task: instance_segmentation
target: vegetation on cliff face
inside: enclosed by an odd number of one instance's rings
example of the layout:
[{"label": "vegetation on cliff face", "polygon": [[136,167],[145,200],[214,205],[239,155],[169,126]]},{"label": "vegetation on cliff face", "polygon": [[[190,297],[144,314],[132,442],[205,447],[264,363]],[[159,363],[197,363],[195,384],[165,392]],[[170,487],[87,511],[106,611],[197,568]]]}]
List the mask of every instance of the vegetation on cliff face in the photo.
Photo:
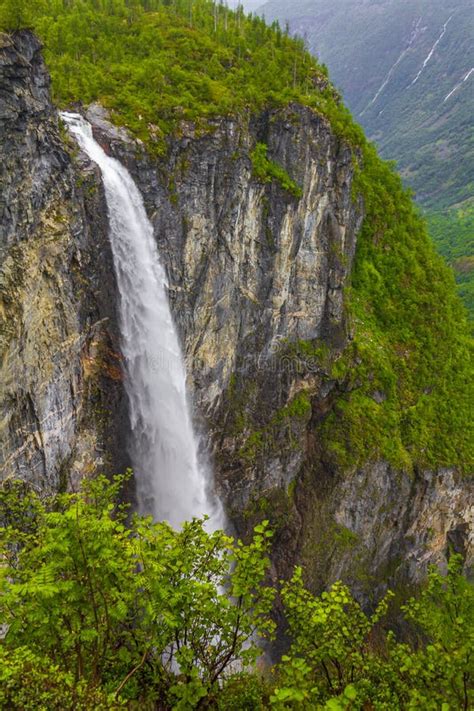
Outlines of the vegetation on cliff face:
[{"label": "vegetation on cliff face", "polygon": [[460,294],[468,310],[470,322],[474,326],[474,200],[470,200],[448,209],[430,212],[427,217],[430,233],[439,251],[453,268],[455,273]]},{"label": "vegetation on cliff face", "polygon": [[[167,524],[136,517],[127,526],[127,508],[116,503],[122,478],[111,484],[101,478],[85,484],[81,493],[41,498],[22,482],[7,482],[0,490],[1,553],[3,562],[0,578],[0,612],[7,631],[0,644],[0,708],[11,711],[43,708],[49,711],[76,709],[214,709],[218,711],[322,709],[337,711],[370,707],[378,711],[404,709],[467,709],[472,701],[472,653],[474,622],[474,588],[461,576],[459,557],[452,556],[446,576],[433,568],[424,591],[404,605],[405,624],[409,626],[411,642],[400,642],[386,619],[392,596],[389,592],[372,616],[366,616],[347,587],[338,582],[317,598],[303,586],[301,569],[296,569],[292,579],[272,588],[266,581],[271,535],[265,522],[257,528],[248,546],[219,532],[207,534],[201,521],[195,520],[176,533]],[[291,647],[272,672],[256,673],[255,664],[261,641],[273,637],[275,626],[269,611],[278,594],[288,623]]]},{"label": "vegetation on cliff face", "polygon": [[251,155],[254,175],[262,182],[267,183],[276,180],[281,186],[285,190],[297,198],[302,197],[302,190],[281,166],[270,160],[267,155],[268,147],[263,143],[258,143]]},{"label": "vegetation on cliff face", "polygon": [[346,392],[322,427],[328,447],[342,463],[349,465],[384,457],[396,467],[410,470],[417,466],[430,468],[456,466],[472,474],[474,436],[470,412],[474,394],[472,386],[472,344],[467,325],[465,311],[456,294],[452,273],[434,252],[424,222],[414,209],[410,194],[404,190],[399,177],[389,165],[378,158],[373,147],[366,143],[363,154],[362,170],[358,170],[354,190],[364,196],[366,216],[359,238],[349,297],[349,307],[355,337],[341,359],[333,365],[333,374],[345,381]]}]

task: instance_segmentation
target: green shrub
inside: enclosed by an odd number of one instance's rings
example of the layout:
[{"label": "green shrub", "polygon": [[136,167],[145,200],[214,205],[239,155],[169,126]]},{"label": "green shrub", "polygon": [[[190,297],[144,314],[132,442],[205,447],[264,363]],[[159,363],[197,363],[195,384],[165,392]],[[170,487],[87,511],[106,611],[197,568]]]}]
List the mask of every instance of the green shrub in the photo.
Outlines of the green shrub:
[{"label": "green shrub", "polygon": [[262,143],[257,143],[256,147],[251,154],[254,175],[263,183],[269,183],[275,180],[279,183],[282,188],[297,198],[302,198],[302,189],[298,186],[296,182],[292,180],[285,170],[275,162],[270,160],[267,155],[268,149],[267,145]]},{"label": "green shrub", "polygon": [[[265,522],[256,528],[254,540],[248,546],[219,532],[206,534],[203,521],[193,520],[175,532],[168,524],[137,517],[126,527],[127,510],[115,504],[123,478],[110,485],[103,478],[85,483],[81,494],[62,495],[41,501],[33,492],[21,499],[22,486],[5,486],[0,493],[0,518],[4,524],[0,586],[0,617],[8,629],[1,647],[4,656],[11,656],[13,666],[4,668],[7,699],[24,699],[25,709],[41,693],[53,709],[59,692],[55,682],[48,686],[48,677],[56,677],[72,697],[96,693],[138,700],[146,689],[146,698],[169,704],[177,709],[192,708],[200,700],[214,695],[221,680],[233,666],[251,666],[259,654],[256,637],[271,637],[275,626],[269,615],[275,591],[263,584],[269,562],[266,555],[271,535]],[[22,669],[32,677],[31,690],[18,688]]]},{"label": "green shrub", "polygon": [[0,645],[0,708],[10,711],[92,711],[106,711],[114,709],[125,708],[124,703],[114,695],[108,695],[102,690],[89,685],[83,681],[76,683],[74,675],[63,671],[43,654],[36,654],[26,647],[8,649]]},{"label": "green shrub", "polygon": [[371,709],[375,711],[400,711],[422,709],[433,711],[471,708],[474,698],[474,661],[472,657],[474,646],[474,588],[462,575],[462,559],[454,555],[450,560],[447,575],[443,575],[435,568],[431,569],[426,587],[417,598],[413,598],[403,607],[407,621],[411,624],[410,643],[398,641],[393,631],[387,631],[384,622],[391,593],[385,597],[371,616],[363,611],[346,586],[337,583],[319,597],[312,596],[304,587],[301,569],[297,569],[291,581],[283,584],[282,597],[288,622],[291,647],[278,666],[276,687],[271,697],[272,708],[284,710],[325,709],[335,711]]},{"label": "green shrub", "polygon": [[[233,711],[328,709],[390,711],[421,708],[435,711],[470,707],[473,702],[474,588],[462,575],[462,558],[452,556],[446,576],[433,567],[423,591],[403,606],[408,641],[400,641],[387,626],[386,613],[391,594],[387,594],[372,615],[367,614],[340,581],[317,597],[303,585],[303,570],[297,569],[292,579],[281,584],[281,610],[285,612],[290,649],[273,671],[262,678],[255,669],[259,640],[272,638],[275,626],[270,614],[275,592],[266,581],[270,534],[266,522],[256,527],[253,539],[247,546],[219,532],[208,534],[198,519],[186,524],[180,532],[138,516],[125,527],[126,508],[116,504],[123,477],[108,485],[103,478],[85,484],[82,493],[41,499],[22,484],[5,484],[0,489],[3,567],[0,572],[0,614],[7,632],[0,644],[0,708],[6,711],[82,711],[127,708],[190,710],[200,708]],[[338,545],[350,546],[354,535],[341,527]]]},{"label": "green shrub", "polygon": [[217,707],[218,711],[263,711],[268,708],[270,690],[269,685],[264,679],[256,674],[243,673],[239,673],[230,677],[224,685],[217,698]]}]

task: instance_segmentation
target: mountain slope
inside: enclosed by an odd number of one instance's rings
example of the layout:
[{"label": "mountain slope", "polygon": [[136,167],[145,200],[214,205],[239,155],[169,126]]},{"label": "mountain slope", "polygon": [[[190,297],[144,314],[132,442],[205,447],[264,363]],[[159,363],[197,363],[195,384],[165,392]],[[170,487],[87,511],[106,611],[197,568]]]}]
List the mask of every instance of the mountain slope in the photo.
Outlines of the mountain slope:
[{"label": "mountain slope", "polygon": [[259,9],[268,20],[290,21],[292,30],[307,39],[310,49],[330,68],[332,80],[342,91],[357,120],[361,122],[371,138],[376,140],[383,156],[396,159],[402,172],[414,189],[421,204],[428,206],[449,206],[471,196],[474,189],[473,164],[474,151],[471,128],[474,82],[474,50],[472,40],[474,29],[474,12],[470,0],[386,0],[382,2],[345,0],[299,0],[289,3],[284,0],[270,0]]},{"label": "mountain slope", "polygon": [[291,30],[305,38],[312,52],[328,65],[332,79],[341,90],[355,116],[378,146],[383,156],[397,161],[398,167],[407,184],[415,191],[417,202],[428,211],[431,232],[440,252],[454,266],[461,294],[474,321],[474,307],[472,301],[474,278],[472,243],[466,224],[472,224],[474,184],[474,149],[472,123],[474,107],[474,9],[470,0],[382,0],[298,0],[290,3],[285,0],[270,0],[258,10],[269,20],[289,21]]},{"label": "mountain slope", "polygon": [[430,212],[427,216],[430,234],[438,248],[439,252],[444,256],[454,269],[460,294],[468,310],[471,322],[474,322],[474,201],[466,201],[458,206],[446,210]]}]

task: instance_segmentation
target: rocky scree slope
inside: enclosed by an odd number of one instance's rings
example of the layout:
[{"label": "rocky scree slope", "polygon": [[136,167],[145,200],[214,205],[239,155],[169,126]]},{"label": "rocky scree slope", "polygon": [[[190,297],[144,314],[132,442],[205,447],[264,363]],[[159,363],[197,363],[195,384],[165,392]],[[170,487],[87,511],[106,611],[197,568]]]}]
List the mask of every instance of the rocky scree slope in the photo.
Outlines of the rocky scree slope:
[{"label": "rocky scree slope", "polygon": [[[207,133],[183,122],[180,133],[170,140],[166,158],[149,158],[144,145],[109,123],[102,107],[93,104],[86,113],[101,144],[128,166],[142,191],[169,278],[171,304],[184,343],[197,420],[210,435],[218,487],[237,530],[244,534],[260,518],[269,518],[276,531],[273,572],[276,578],[286,574],[297,560],[307,563],[308,583],[316,590],[337,577],[350,581],[366,600],[379,592],[382,579],[393,583],[419,580],[428,562],[443,561],[450,545],[472,562],[473,483],[453,467],[414,467],[371,446],[372,431],[358,433],[370,441],[353,461],[338,456],[338,426],[352,391],[369,388],[362,402],[380,421],[387,396],[373,367],[361,382],[360,357],[346,359],[360,329],[348,304],[349,285],[357,265],[356,246],[364,236],[364,207],[357,188],[358,174],[350,147],[334,133],[328,120],[302,105],[211,121]],[[2,37],[2,207],[12,219],[2,220],[2,317],[8,329],[2,357],[4,476],[21,475],[40,485],[59,486],[67,476],[125,464],[123,441],[127,418],[122,386],[115,311],[117,297],[107,238],[106,212],[97,171],[69,144],[48,97],[48,80],[35,38],[24,32],[12,38]],[[301,188],[301,197],[283,188],[281,181],[256,178],[252,157],[259,142],[267,145],[270,159],[283,168]],[[387,440],[400,437],[395,422]]]}]

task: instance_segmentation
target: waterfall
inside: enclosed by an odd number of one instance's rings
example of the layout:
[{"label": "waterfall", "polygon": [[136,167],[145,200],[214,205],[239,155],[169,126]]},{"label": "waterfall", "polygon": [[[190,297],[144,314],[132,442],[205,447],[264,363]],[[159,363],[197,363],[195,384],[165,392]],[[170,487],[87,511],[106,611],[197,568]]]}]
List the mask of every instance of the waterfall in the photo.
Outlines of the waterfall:
[{"label": "waterfall", "polygon": [[222,527],[221,509],[211,492],[210,470],[200,462],[186,391],[186,375],[184,361],[168,301],[166,276],[160,261],[151,224],[146,214],[142,197],[130,174],[121,163],[107,155],[93,137],[91,125],[78,114],[62,113],[61,117],[77,140],[80,147],[101,170],[108,209],[110,239],[119,294],[119,313],[122,353],[124,357],[125,385],[130,407],[131,427],[130,453],[134,470],[139,511],[160,520],[167,520],[176,527],[195,516],[209,515],[209,528]]}]

